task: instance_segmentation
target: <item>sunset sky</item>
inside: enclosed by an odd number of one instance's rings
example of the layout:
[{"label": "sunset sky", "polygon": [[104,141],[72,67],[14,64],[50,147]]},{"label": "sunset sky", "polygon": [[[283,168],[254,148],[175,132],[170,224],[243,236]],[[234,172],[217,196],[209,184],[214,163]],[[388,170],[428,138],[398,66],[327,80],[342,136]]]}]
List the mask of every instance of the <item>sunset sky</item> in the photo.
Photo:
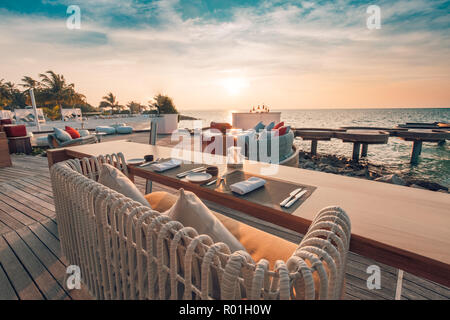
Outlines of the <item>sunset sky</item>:
[{"label": "sunset sky", "polygon": [[[67,80],[74,83],[78,91],[86,95],[89,103],[97,106],[102,96],[111,90],[122,104],[133,100],[145,103],[158,92],[170,95],[180,110],[248,109],[252,105],[266,103],[274,109],[319,108],[408,107],[450,107],[450,1],[433,0],[389,1],[294,1],[272,0],[261,1],[239,0],[163,0],[159,1],[113,0],[90,1],[86,0],[1,0],[0,5],[0,78],[18,83],[25,74],[37,79],[39,73],[49,70],[64,74]],[[366,25],[366,8],[374,3],[381,8],[381,30],[369,30]],[[81,7],[81,29],[70,30],[66,27],[67,7],[75,3]]]}]

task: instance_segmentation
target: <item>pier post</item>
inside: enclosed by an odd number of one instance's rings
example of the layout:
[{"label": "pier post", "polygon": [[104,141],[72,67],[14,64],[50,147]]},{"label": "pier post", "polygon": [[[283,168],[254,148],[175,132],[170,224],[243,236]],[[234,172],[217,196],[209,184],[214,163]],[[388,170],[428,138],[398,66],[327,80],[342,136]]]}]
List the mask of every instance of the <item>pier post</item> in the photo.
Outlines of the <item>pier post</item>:
[{"label": "pier post", "polygon": [[313,156],[317,155],[317,151],[318,141],[316,140],[311,140],[311,155]]},{"label": "pier post", "polygon": [[359,160],[360,155],[360,151],[361,143],[357,142],[355,142],[353,148],[353,153],[352,157],[353,161],[358,162]]},{"label": "pier post", "polygon": [[419,160],[419,157],[421,153],[422,149],[422,141],[420,140],[414,140],[410,163],[413,164],[417,164]]},{"label": "pier post", "polygon": [[368,149],[368,145],[367,143],[363,143],[362,146],[361,157],[367,157]]}]

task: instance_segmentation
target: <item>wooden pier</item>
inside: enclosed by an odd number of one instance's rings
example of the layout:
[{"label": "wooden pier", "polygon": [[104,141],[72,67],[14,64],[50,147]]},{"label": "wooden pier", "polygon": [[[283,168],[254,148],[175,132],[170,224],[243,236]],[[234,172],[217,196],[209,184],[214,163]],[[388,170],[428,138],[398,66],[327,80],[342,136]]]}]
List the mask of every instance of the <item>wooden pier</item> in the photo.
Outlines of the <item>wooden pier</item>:
[{"label": "wooden pier", "polygon": [[[46,158],[12,155],[13,167],[0,168],[0,299],[91,299],[86,290],[67,290],[65,282],[67,263],[61,252],[51,186]],[[415,276],[350,252],[346,273],[346,288],[345,299],[371,299],[375,300],[392,299],[431,299],[446,300],[450,299],[450,289],[446,287]],[[296,243],[301,240],[301,235],[291,231],[212,203],[206,203],[210,208],[248,224]],[[368,290],[366,282],[368,277],[367,266],[378,265],[381,270],[381,290]],[[136,182],[139,188],[143,191],[145,187],[145,181],[137,177]],[[153,190],[175,191],[154,183]]]},{"label": "wooden pier", "polygon": [[[294,128],[295,136],[300,137],[304,140],[311,141],[311,150],[310,152],[313,156],[317,154],[317,145],[318,141],[328,141],[333,138],[340,139],[344,142],[353,143],[353,147],[352,160],[358,162],[360,157],[367,157],[368,148],[369,144],[387,144],[389,137],[398,137],[406,141],[413,141],[410,164],[414,165],[419,162],[419,157],[422,151],[422,146],[423,142],[433,142],[442,145],[445,141],[450,139],[450,127],[427,124],[410,124],[410,127],[383,128],[381,127],[359,127],[355,126],[343,127],[339,129],[313,128]],[[408,129],[411,128],[426,128],[430,126],[430,129]]]}]

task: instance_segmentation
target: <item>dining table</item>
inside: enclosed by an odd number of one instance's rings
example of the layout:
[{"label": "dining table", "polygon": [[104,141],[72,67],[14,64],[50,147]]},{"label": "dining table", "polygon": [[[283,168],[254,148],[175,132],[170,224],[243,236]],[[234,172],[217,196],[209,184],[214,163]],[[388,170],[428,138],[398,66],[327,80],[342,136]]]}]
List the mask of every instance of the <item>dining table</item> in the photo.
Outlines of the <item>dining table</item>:
[{"label": "dining table", "polygon": [[[239,196],[220,187],[198,184],[176,177],[176,172],[157,172],[147,167],[128,165],[130,178],[141,177],[176,189],[183,188],[194,193],[199,197],[305,235],[316,214],[323,208],[329,206],[339,206],[347,213],[351,221],[351,234],[350,251],[413,274],[450,287],[450,195],[446,193],[436,192],[356,178],[249,160],[244,160],[237,180],[255,176],[268,180],[267,190],[262,191],[274,199],[261,199]],[[187,165],[213,165],[219,167],[219,176],[229,169],[226,162],[226,157],[178,148],[141,144],[123,140],[49,150],[48,155],[49,166],[66,159],[88,157],[121,152],[126,159],[144,158],[145,155],[153,155],[154,159],[180,159]],[[307,194],[290,210],[281,207],[279,200],[288,196],[290,192],[299,186],[307,189]],[[280,192],[274,192],[280,186]]]}]

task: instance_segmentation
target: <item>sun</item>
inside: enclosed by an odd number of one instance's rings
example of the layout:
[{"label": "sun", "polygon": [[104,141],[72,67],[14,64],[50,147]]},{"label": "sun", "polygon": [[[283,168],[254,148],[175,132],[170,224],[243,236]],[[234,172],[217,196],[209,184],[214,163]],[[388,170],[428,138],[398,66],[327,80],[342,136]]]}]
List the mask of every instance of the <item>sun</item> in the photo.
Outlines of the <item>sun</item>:
[{"label": "sun", "polygon": [[221,84],[228,94],[233,96],[241,93],[244,88],[248,87],[248,82],[243,78],[225,78],[227,79],[223,79]]}]

